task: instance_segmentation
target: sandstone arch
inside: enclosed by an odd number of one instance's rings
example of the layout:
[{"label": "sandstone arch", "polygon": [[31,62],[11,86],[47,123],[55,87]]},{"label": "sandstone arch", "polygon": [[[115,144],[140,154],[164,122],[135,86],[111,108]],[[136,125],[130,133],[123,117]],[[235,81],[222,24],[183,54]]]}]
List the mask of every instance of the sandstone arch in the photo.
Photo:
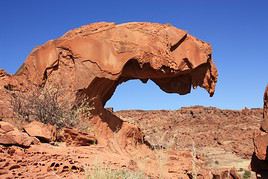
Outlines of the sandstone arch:
[{"label": "sandstone arch", "polygon": [[[168,93],[177,93],[182,95],[190,93],[192,87],[201,87],[207,90],[211,97],[214,93],[218,74],[212,59],[212,50],[209,44],[197,39],[186,32],[166,24],[135,22],[116,25],[117,24],[103,22],[86,25],[68,32],[58,39],[52,40],[34,49],[30,54],[24,63],[13,76],[4,75],[1,79],[1,86],[9,85],[14,89],[27,90],[33,88],[46,88],[50,86],[56,85],[60,87],[64,94],[66,99],[72,104],[76,103],[86,96],[91,101],[91,105],[95,108],[93,122],[101,133],[110,136],[118,129],[122,129],[122,135],[135,136],[140,139],[141,138],[138,129],[125,123],[104,108],[105,103],[110,99],[118,85],[123,82],[132,79],[139,79],[145,83],[149,78],[156,83],[162,90]],[[1,88],[1,95],[9,95],[6,89]],[[9,109],[8,105],[0,103],[1,108]]]},{"label": "sandstone arch", "polygon": [[172,26],[153,23],[129,23],[118,25],[111,23],[94,23],[68,32],[63,36],[56,40],[50,41],[34,50],[29,56],[24,64],[16,74],[23,75],[35,85],[42,86],[58,83],[64,88],[70,88],[65,91],[70,92],[69,96],[74,100],[81,94],[85,94],[91,98],[95,98],[100,101],[103,106],[112,95],[117,85],[130,79],[139,79],[145,82],[149,79],[153,81],[164,91],[170,93],[186,94],[190,92],[192,86],[195,87],[199,86],[205,88],[212,97],[217,79],[217,71],[212,61],[211,54],[212,53],[210,45],[197,39],[183,31]]}]

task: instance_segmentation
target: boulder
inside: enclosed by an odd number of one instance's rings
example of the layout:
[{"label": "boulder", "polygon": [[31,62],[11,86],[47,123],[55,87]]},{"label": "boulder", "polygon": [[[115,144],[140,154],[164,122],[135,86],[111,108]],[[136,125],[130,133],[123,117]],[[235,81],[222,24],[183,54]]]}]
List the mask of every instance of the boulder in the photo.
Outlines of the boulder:
[{"label": "boulder", "polygon": [[16,145],[24,147],[28,147],[32,144],[36,144],[40,141],[34,137],[31,137],[26,133],[20,131],[15,127],[9,123],[8,122],[0,121],[0,144],[7,145]]},{"label": "boulder", "polygon": [[264,132],[268,132],[268,84],[265,90],[263,100],[264,100],[263,111],[263,119],[261,123],[261,130],[266,131]]},{"label": "boulder", "polygon": [[12,131],[16,129],[13,125],[9,123],[4,121],[0,121],[0,134],[8,133],[6,132]]},{"label": "boulder", "polygon": [[9,145],[16,145],[24,147],[28,147],[32,144],[36,144],[38,143],[38,139],[29,136],[25,133],[21,132],[17,130],[12,130],[14,131],[7,132],[6,134],[2,135],[0,135],[0,144]]},{"label": "boulder", "polygon": [[58,137],[60,141],[67,142],[65,143],[69,146],[88,146],[93,144],[97,144],[97,140],[96,137],[85,132],[82,132],[77,129],[73,128],[63,128],[60,132]]},{"label": "boulder", "polygon": [[252,156],[251,163],[251,169],[256,172],[256,174],[261,176],[261,178],[267,178],[268,176],[268,153],[267,155],[268,149],[268,85],[267,85],[264,93],[263,102],[264,102],[263,109],[263,120],[261,121],[260,128],[261,131],[255,132],[254,135],[253,139],[254,147],[254,152]]},{"label": "boulder", "polygon": [[56,128],[53,126],[49,124],[44,124],[40,122],[36,121],[32,121],[32,122],[24,126],[23,128],[29,135],[33,137],[37,137],[41,142],[48,142],[55,141],[56,139]]},{"label": "boulder", "polygon": [[254,139],[254,150],[256,151],[254,151],[257,157],[261,160],[265,160],[267,159],[267,155],[268,139],[268,134],[261,134],[257,135]]}]

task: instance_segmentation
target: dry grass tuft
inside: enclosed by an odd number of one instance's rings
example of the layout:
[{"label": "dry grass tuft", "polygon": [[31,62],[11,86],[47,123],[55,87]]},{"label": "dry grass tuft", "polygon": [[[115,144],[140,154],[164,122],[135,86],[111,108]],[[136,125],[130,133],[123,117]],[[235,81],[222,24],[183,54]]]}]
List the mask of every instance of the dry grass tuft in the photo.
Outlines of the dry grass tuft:
[{"label": "dry grass tuft", "polygon": [[86,178],[87,179],[144,179],[148,178],[146,175],[141,172],[132,171],[125,169],[112,169],[111,167],[103,165],[95,165],[93,169],[87,171]]}]

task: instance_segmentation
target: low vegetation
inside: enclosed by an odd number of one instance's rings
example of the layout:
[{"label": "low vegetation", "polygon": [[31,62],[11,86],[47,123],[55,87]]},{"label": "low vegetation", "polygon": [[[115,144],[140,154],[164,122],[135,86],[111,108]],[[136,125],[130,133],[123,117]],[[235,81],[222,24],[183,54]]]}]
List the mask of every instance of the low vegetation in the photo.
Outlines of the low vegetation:
[{"label": "low vegetation", "polygon": [[245,170],[243,174],[243,179],[250,179],[251,177],[251,172],[247,170]]},{"label": "low vegetation", "polygon": [[144,179],[148,178],[146,175],[141,172],[132,171],[125,169],[113,169],[107,166],[96,165],[92,170],[88,171],[89,174],[87,174],[86,179]]},{"label": "low vegetation", "polygon": [[58,128],[75,126],[80,118],[83,116],[89,116],[92,109],[87,101],[85,100],[79,105],[72,107],[69,103],[64,102],[63,97],[58,89],[60,89],[55,87],[53,88],[43,88],[30,93],[13,93],[12,97],[11,102],[15,115],[19,118],[26,121],[37,120],[46,124],[50,124],[54,125]]}]

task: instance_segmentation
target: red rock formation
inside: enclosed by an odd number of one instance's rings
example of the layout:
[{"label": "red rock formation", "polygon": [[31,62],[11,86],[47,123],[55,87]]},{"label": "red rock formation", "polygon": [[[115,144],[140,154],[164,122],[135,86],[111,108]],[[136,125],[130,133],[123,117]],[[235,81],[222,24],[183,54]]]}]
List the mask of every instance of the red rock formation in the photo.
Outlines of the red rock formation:
[{"label": "red rock formation", "polygon": [[211,55],[212,51],[210,45],[193,37],[184,31],[169,25],[165,25],[153,23],[129,23],[117,25],[113,23],[95,23],[70,31],[58,39],[50,41],[39,47],[33,50],[19,70],[17,71],[16,76],[23,76],[34,84],[40,86],[45,86],[57,83],[76,99],[80,93],[87,94],[91,99],[95,98],[104,105],[112,95],[117,85],[125,81],[132,79],[139,79],[145,82],[150,79],[156,83],[163,90],[170,93],[186,94],[190,92],[191,86],[195,87],[200,86],[208,90],[211,96],[213,95],[217,78],[217,71],[212,61]]},{"label": "red rock formation", "polygon": [[263,100],[264,98],[263,113],[263,121],[261,123],[261,129],[266,132],[268,132],[268,84],[265,90],[264,96]]},{"label": "red rock formation", "polygon": [[252,170],[261,175],[262,178],[267,178],[268,176],[268,130],[268,86],[267,86],[264,93],[264,98],[263,115],[263,119],[261,122],[261,128],[260,126],[261,131],[257,132],[257,134],[255,134],[253,139],[254,145],[254,152],[252,158],[251,164]]},{"label": "red rock formation", "polygon": [[[116,88],[119,84],[132,79],[139,79],[146,83],[149,79],[153,81],[164,91],[168,93],[177,93],[183,95],[189,93],[192,87],[195,88],[199,86],[206,89],[211,96],[214,94],[217,77],[217,71],[215,66],[212,61],[212,51],[209,44],[197,39],[184,31],[167,24],[147,23],[141,23],[135,22],[131,23],[119,24],[101,22],[83,26],[68,32],[58,39],[49,41],[43,45],[34,49],[20,68],[12,77],[1,71],[0,80],[0,96],[5,97],[5,102],[0,102],[1,111],[12,112],[10,105],[6,102],[10,97],[11,91],[26,91],[36,87],[48,88],[52,86],[59,86],[70,104],[80,101],[86,97],[95,109],[92,113],[96,116],[91,121],[98,125],[99,135],[109,138],[116,131],[125,128],[118,134],[133,134],[137,140],[140,140],[139,130],[135,129],[131,126],[126,124],[120,119],[104,109],[103,107],[113,94]],[[125,139],[121,139],[122,143],[128,143]]]},{"label": "red rock formation", "polygon": [[254,142],[256,157],[257,155],[258,159],[262,160],[266,160],[267,158],[267,154],[268,138],[268,134],[260,134],[254,138]]},{"label": "red rock formation", "polygon": [[39,142],[36,138],[28,136],[26,133],[20,132],[17,128],[10,124],[6,122],[2,121],[0,121],[0,144],[7,145],[16,145],[24,147],[28,147],[32,144],[35,144]]},{"label": "red rock formation", "polygon": [[60,133],[58,137],[60,141],[64,141],[69,146],[88,146],[93,144],[97,144],[97,140],[94,136],[84,132],[82,132],[76,129],[72,128],[63,128]]},{"label": "red rock formation", "polygon": [[24,126],[24,129],[30,136],[35,137],[36,137],[42,141],[51,142],[56,140],[56,127],[53,126],[49,124],[44,124],[40,122],[36,121],[32,121],[32,122]]}]

